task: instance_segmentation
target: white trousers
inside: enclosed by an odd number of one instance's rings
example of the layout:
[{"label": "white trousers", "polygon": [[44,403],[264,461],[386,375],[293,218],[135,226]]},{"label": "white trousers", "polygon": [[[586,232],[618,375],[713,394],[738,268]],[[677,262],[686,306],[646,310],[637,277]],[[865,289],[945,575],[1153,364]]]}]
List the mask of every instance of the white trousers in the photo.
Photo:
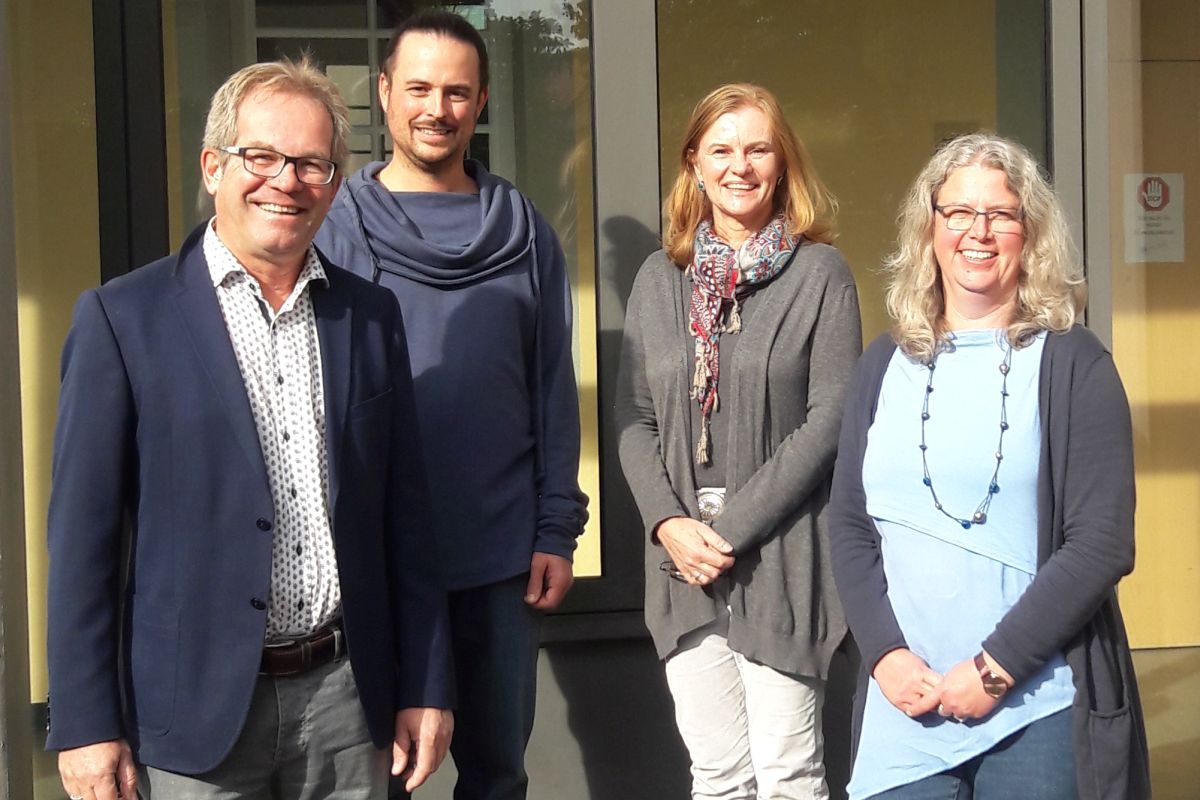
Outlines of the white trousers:
[{"label": "white trousers", "polygon": [[679,649],[666,660],[666,675],[675,706],[677,725],[692,762],[692,797],[696,800],[824,800],[830,797],[825,780],[821,711],[824,695],[824,681],[790,676],[751,661],[730,649],[725,636],[707,627],[684,638]]}]

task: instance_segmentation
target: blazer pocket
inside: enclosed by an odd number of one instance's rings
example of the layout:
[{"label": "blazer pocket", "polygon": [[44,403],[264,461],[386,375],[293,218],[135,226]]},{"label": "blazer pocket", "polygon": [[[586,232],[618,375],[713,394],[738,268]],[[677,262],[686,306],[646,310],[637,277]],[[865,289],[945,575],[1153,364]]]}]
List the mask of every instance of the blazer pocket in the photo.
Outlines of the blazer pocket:
[{"label": "blazer pocket", "polygon": [[350,409],[349,418],[353,420],[373,415],[384,409],[390,408],[394,391],[392,387],[365,400],[355,403]]},{"label": "blazer pocket", "polygon": [[156,607],[135,601],[130,624],[129,664],[131,707],[136,726],[143,734],[162,735],[170,730],[175,712],[179,632],[177,614],[173,611],[164,611]]}]

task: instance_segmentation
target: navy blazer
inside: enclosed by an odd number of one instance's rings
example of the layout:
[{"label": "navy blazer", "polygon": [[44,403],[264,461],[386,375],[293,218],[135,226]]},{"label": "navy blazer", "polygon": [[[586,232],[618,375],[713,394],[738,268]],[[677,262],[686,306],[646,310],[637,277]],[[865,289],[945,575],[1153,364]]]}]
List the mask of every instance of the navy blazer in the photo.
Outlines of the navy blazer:
[{"label": "navy blazer", "polygon": [[[179,773],[206,772],[227,756],[243,726],[259,668],[265,630],[275,513],[251,408],[203,253],[203,225],[191,234],[180,252],[82,294],[64,350],[49,519],[48,653],[51,719],[47,748],[60,750],[122,737],[129,741],[139,762]],[[436,559],[401,310],[391,293],[327,263],[328,285],[309,283],[322,357],[331,516],[349,657],[373,741],[380,748],[392,742],[396,710],[417,706],[450,707],[453,698],[445,595]]]}]

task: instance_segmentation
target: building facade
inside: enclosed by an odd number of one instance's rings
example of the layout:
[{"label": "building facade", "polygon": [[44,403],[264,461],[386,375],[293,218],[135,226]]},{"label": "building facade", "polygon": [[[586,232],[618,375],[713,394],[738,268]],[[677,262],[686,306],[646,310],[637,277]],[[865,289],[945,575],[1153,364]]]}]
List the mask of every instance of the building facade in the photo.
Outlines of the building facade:
[{"label": "building facade", "polygon": [[[471,152],[529,194],[563,239],[575,295],[575,352],[584,439],[581,480],[594,512],[578,556],[581,579],[546,631],[539,715],[530,754],[533,798],[657,798],[686,793],[686,764],[659,669],[640,621],[642,530],[617,464],[611,407],[626,296],[641,259],[658,246],[661,196],[675,175],[678,143],[691,106],[713,86],[737,79],[773,89],[841,205],[838,243],[856,273],[866,338],[886,329],[878,265],[891,245],[900,195],[938,142],[952,134],[986,128],[1020,140],[1046,164],[1063,199],[1087,267],[1091,296],[1086,322],[1112,348],[1133,408],[1138,476],[1138,567],[1120,588],[1146,701],[1158,796],[1191,797],[1200,774],[1194,754],[1200,729],[1200,456],[1193,444],[1200,419],[1200,351],[1188,346],[1200,318],[1200,213],[1185,214],[1185,185],[1200,178],[1200,5],[1191,0],[982,0],[978,2],[847,0],[476,0],[452,5],[483,31],[492,59],[491,97]],[[396,21],[425,2],[410,0],[3,0],[0,18],[0,476],[0,767],[11,798],[59,798],[52,760],[38,755],[44,722],[45,524],[60,350],[78,292],[174,249],[211,211],[199,182],[198,155],[207,99],[226,75],[248,62],[311,51],[341,86],[352,109],[354,164],[388,157],[390,145],[375,95],[378,55]],[[832,778],[844,773],[849,675],[837,680],[828,712]],[[440,796],[443,775],[423,796]]]}]

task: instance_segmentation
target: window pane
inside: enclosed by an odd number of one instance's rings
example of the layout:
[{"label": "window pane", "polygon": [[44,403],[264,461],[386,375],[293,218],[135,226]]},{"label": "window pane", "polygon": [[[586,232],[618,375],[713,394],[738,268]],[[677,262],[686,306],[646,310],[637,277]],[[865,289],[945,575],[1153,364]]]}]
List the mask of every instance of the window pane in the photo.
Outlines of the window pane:
[{"label": "window pane", "polygon": [[1018,138],[1040,158],[1046,149],[1044,2],[1037,0],[968,3],[925,0],[910,3],[848,2],[832,3],[809,0],[743,0],[735,5],[721,0],[658,0],[660,119],[663,193],[677,174],[680,144],[689,113],[703,96],[724,82],[745,81],[761,84],[775,93],[795,130],[811,151],[818,172],[840,201],[837,245],[849,260],[859,285],[865,334],[870,337],[888,327],[877,269],[895,238],[894,220],[901,196],[941,139],[983,128]]},{"label": "window pane", "polygon": [[[599,491],[596,419],[596,366],[592,192],[590,10],[587,0],[479,0],[441,4],[458,12],[479,29],[488,45],[491,65],[490,96],[468,154],[527,193],[561,237],[575,297],[575,361],[580,383],[584,438],[581,478],[582,489],[595,499]],[[375,90],[379,57],[386,47],[393,25],[417,9],[439,4],[425,0],[245,0],[216,4],[190,0],[164,0],[164,51],[173,246],[179,246],[186,232],[213,212],[201,184],[197,162],[206,109],[211,94],[232,71],[252,61],[311,53],[341,88],[350,106],[352,125],[350,170],[390,156],[391,145]],[[577,574],[599,574],[599,517],[596,513],[576,559]]]}]

